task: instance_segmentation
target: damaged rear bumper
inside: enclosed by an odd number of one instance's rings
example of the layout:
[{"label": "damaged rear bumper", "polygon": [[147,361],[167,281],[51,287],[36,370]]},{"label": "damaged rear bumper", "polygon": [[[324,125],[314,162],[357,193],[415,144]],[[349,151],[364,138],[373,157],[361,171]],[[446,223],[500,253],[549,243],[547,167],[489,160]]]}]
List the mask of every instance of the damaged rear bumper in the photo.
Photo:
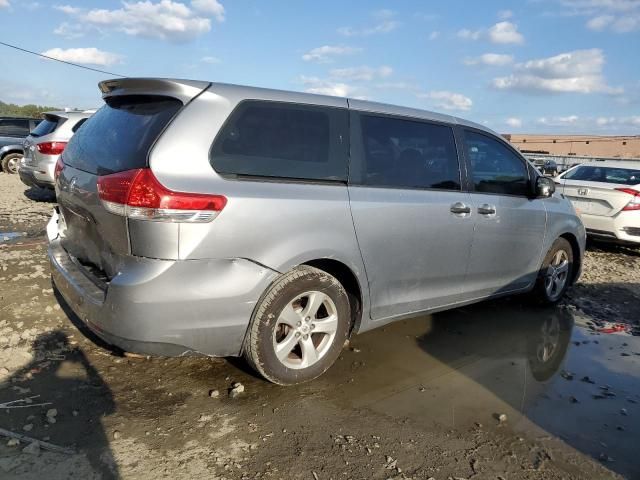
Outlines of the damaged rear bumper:
[{"label": "damaged rear bumper", "polygon": [[175,356],[198,354],[217,356],[236,356],[241,353],[242,343],[256,302],[279,273],[245,259],[221,259],[170,261],[131,256],[126,258],[117,275],[106,283],[95,277],[65,251],[59,238],[51,240],[48,251],[54,285],[74,313],[94,332],[108,343],[130,352],[152,355]]}]

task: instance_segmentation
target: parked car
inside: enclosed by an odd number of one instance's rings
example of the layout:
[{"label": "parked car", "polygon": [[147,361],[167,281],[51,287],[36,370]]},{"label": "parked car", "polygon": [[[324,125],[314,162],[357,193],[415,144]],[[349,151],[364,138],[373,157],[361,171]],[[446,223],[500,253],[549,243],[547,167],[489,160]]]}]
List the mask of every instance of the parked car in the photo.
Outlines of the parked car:
[{"label": "parked car", "polygon": [[84,111],[61,111],[44,113],[44,119],[31,133],[24,141],[23,145],[24,153],[24,158],[20,161],[18,174],[23,183],[29,186],[54,189],[54,169],[57,159],[64,150],[69,140],[85,121],[96,111],[94,109]]},{"label": "parked car", "polygon": [[295,384],[321,375],[337,358],[348,337],[421,312],[434,312],[504,295],[529,292],[544,303],[556,303],[580,273],[586,233],[570,202],[555,194],[553,180],[539,175],[523,156],[497,134],[480,125],[446,115],[366,101],[204,82],[161,79],[118,79],[99,84],[106,104],[73,136],[55,170],[59,208],[47,226],[53,283],[65,301],[98,336],[126,351],[163,355],[243,356],[263,377],[278,384]]},{"label": "parked car", "polygon": [[640,246],[640,162],[626,161],[585,163],[574,167],[555,178],[565,196],[570,199],[581,216],[588,235],[596,239],[617,243]]},{"label": "parked car", "polygon": [[545,160],[541,168],[543,175],[554,176],[555,176],[559,173],[559,168],[555,160]]},{"label": "parked car", "polygon": [[1,170],[7,173],[16,173],[19,163],[23,156],[23,141],[36,126],[40,123],[41,119],[22,117],[0,117],[0,158]]}]

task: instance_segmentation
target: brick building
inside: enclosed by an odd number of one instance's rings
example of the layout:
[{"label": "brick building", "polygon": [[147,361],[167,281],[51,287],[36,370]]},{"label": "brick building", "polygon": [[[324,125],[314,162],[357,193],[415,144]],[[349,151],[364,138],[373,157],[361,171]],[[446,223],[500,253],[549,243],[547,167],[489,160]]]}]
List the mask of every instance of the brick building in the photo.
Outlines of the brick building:
[{"label": "brick building", "polygon": [[553,155],[587,156],[615,158],[640,158],[640,136],[599,136],[577,135],[540,135],[518,134],[507,134],[503,136],[523,153],[547,153]]}]

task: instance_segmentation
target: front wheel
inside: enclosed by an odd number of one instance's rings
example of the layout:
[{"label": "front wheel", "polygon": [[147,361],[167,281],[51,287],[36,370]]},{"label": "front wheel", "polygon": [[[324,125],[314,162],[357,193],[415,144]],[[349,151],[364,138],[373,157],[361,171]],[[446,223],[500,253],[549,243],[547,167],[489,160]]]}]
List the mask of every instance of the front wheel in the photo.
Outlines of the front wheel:
[{"label": "front wheel", "polygon": [[20,161],[24,156],[20,153],[11,153],[6,155],[6,156],[2,158],[2,170],[9,174],[16,174],[18,170],[18,166]]},{"label": "front wheel", "polygon": [[336,278],[321,270],[308,266],[299,266],[281,277],[271,286],[255,309],[244,345],[244,356],[257,372],[271,382],[282,385],[291,385],[311,380],[322,374],[336,361],[349,334],[350,322],[350,305],[347,292]]},{"label": "front wheel", "polygon": [[574,267],[573,262],[573,251],[569,242],[563,238],[558,238],[554,243],[548,252],[542,264],[533,293],[534,299],[543,304],[551,305],[557,303],[563,296],[570,285]]}]

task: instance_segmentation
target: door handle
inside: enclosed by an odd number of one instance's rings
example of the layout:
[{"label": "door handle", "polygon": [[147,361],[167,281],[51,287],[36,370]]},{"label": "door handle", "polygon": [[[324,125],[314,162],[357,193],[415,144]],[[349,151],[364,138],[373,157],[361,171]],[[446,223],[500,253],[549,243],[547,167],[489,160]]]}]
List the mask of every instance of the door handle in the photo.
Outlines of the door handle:
[{"label": "door handle", "polygon": [[486,204],[484,204],[479,207],[478,208],[478,213],[484,215],[492,215],[496,214],[496,207],[492,205]]},{"label": "door handle", "polygon": [[451,204],[450,210],[451,212],[458,215],[463,214],[467,214],[471,213],[471,208],[467,205],[461,202],[457,202],[452,205]]}]

